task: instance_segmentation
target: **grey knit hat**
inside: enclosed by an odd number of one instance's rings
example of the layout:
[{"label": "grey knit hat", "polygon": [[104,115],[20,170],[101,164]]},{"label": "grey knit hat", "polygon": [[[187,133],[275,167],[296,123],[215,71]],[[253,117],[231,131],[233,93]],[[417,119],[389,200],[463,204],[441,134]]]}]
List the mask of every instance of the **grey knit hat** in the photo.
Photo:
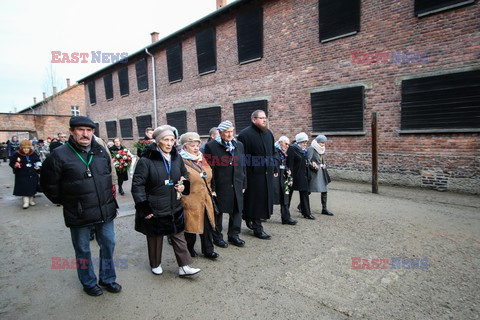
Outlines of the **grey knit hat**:
[{"label": "grey knit hat", "polygon": [[226,130],[233,126],[233,124],[228,120],[226,120],[222,122],[217,126],[217,130],[221,132]]},{"label": "grey knit hat", "polygon": [[323,143],[327,142],[327,137],[324,135],[319,135],[314,139],[319,143]]},{"label": "grey knit hat", "polygon": [[171,136],[175,137],[174,130],[174,128],[168,125],[163,125],[155,129],[152,135],[152,139],[153,137],[157,143],[158,144],[161,139],[167,136]]},{"label": "grey knit hat", "polygon": [[308,137],[306,133],[305,132],[302,132],[298,133],[295,137],[295,139],[296,143],[305,142],[303,141],[308,141]]}]

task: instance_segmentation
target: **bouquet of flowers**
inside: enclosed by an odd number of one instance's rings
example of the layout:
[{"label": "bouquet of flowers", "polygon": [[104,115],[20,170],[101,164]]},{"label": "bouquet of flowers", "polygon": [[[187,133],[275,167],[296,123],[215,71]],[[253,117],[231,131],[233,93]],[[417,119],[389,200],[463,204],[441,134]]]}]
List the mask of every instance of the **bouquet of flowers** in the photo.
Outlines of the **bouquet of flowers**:
[{"label": "bouquet of flowers", "polygon": [[143,151],[143,150],[147,145],[151,143],[151,140],[142,140],[144,139],[140,140],[134,143],[133,146],[141,151]]},{"label": "bouquet of flowers", "polygon": [[285,181],[284,186],[284,192],[285,194],[289,194],[293,186],[293,178],[290,173],[286,173]]},{"label": "bouquet of flowers", "polygon": [[125,148],[126,149],[123,149],[118,151],[112,152],[112,162],[115,168],[118,172],[127,172],[128,169],[131,165],[133,156],[129,150]]}]

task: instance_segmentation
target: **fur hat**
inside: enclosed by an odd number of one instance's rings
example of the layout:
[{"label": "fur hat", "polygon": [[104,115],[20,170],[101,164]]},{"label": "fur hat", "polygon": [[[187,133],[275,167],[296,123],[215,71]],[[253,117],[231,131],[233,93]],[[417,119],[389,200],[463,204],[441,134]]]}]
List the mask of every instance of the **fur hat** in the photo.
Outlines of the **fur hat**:
[{"label": "fur hat", "polygon": [[185,133],[180,136],[180,141],[178,142],[182,145],[186,144],[187,143],[196,141],[197,142],[201,142],[200,136],[195,132],[188,132],[186,133]]},{"label": "fur hat", "polygon": [[295,137],[295,139],[296,143],[305,142],[303,141],[308,141],[308,137],[306,133],[305,132],[302,132],[298,133]]},{"label": "fur hat", "polygon": [[19,148],[22,149],[24,148],[28,148],[32,149],[32,142],[29,140],[24,140],[20,142],[20,144]]}]

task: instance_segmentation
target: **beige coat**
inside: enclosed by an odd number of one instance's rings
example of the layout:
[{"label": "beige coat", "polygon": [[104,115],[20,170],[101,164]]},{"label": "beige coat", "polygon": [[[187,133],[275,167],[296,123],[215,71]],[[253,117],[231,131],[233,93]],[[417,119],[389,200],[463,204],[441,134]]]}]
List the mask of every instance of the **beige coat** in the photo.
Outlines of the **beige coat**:
[{"label": "beige coat", "polygon": [[[187,170],[189,172],[190,190],[189,195],[182,196],[182,202],[185,214],[185,232],[197,234],[204,234],[204,224],[205,210],[207,211],[207,215],[211,226],[215,228],[214,212],[211,197],[208,191],[204,180],[200,174],[200,168],[198,167],[190,160],[183,159]],[[205,159],[203,161],[203,171],[207,173],[206,180],[211,191],[212,170]]]}]

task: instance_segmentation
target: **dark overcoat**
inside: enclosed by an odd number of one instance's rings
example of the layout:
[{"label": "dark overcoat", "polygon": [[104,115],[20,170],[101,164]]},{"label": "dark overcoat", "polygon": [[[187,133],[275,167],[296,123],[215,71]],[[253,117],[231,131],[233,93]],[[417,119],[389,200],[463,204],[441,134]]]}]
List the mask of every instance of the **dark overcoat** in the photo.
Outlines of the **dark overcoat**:
[{"label": "dark overcoat", "polygon": [[238,211],[242,213],[244,200],[242,190],[247,188],[246,168],[243,163],[244,154],[244,147],[242,143],[238,141],[233,141],[235,148],[233,151],[234,155],[228,152],[226,146],[221,144],[215,140],[206,143],[204,157],[212,169],[213,175],[212,191],[216,192],[219,210],[223,213],[234,213],[235,198],[238,206]]},{"label": "dark overcoat", "polygon": [[[90,151],[86,151],[76,144],[71,135],[67,143],[54,149],[43,163],[41,177],[41,185],[43,192],[49,200],[56,204],[62,204],[66,227],[82,227],[111,221],[116,217],[118,206],[112,191],[112,172],[111,159],[105,149],[92,138]],[[90,177],[87,173],[86,164],[80,159],[79,154],[87,164],[91,156],[90,171]]]},{"label": "dark overcoat", "polygon": [[253,124],[242,130],[237,139],[244,144],[245,152],[245,161],[247,177],[247,188],[244,195],[244,206],[243,213],[245,218],[256,219],[269,219],[273,211],[273,175],[276,170],[273,158],[274,152],[274,137],[270,130],[262,131]]},{"label": "dark overcoat", "polygon": [[[181,200],[177,199],[177,193],[173,186],[166,183],[170,179],[175,184],[179,181],[182,176],[188,180],[188,174],[183,161],[174,147],[171,152],[170,178],[161,153],[156,150],[157,146],[154,142],[143,150],[142,155],[137,164],[135,170],[132,180],[132,195],[135,202],[136,213],[135,220],[135,230],[148,236],[177,234],[185,229],[185,223],[184,212]],[[146,220],[145,217],[150,214],[154,214],[152,218]],[[186,186],[184,193],[188,193],[187,182],[183,181]]]},{"label": "dark overcoat", "polygon": [[287,153],[287,165],[291,170],[292,175],[293,179],[293,185],[292,189],[300,191],[309,191],[309,186],[310,174],[307,155],[300,147],[298,144],[293,144],[288,148]]},{"label": "dark overcoat", "polygon": [[[35,163],[40,162],[40,159],[38,155],[32,151],[29,155],[25,155],[18,151],[16,151],[10,159],[10,163],[9,164],[12,168],[15,175],[15,182],[14,186],[13,195],[18,196],[24,196],[29,197],[34,195],[37,191],[37,187],[39,179],[39,170],[35,170],[34,167]],[[15,168],[15,163],[20,159],[21,167],[19,168]]]},{"label": "dark overcoat", "polygon": [[277,148],[275,148],[275,153],[274,155],[276,162],[275,164],[277,169],[278,175],[273,178],[274,190],[274,204],[279,204],[288,205],[288,196],[285,196],[284,187],[286,182],[287,172],[288,167],[287,166],[287,155]]}]

